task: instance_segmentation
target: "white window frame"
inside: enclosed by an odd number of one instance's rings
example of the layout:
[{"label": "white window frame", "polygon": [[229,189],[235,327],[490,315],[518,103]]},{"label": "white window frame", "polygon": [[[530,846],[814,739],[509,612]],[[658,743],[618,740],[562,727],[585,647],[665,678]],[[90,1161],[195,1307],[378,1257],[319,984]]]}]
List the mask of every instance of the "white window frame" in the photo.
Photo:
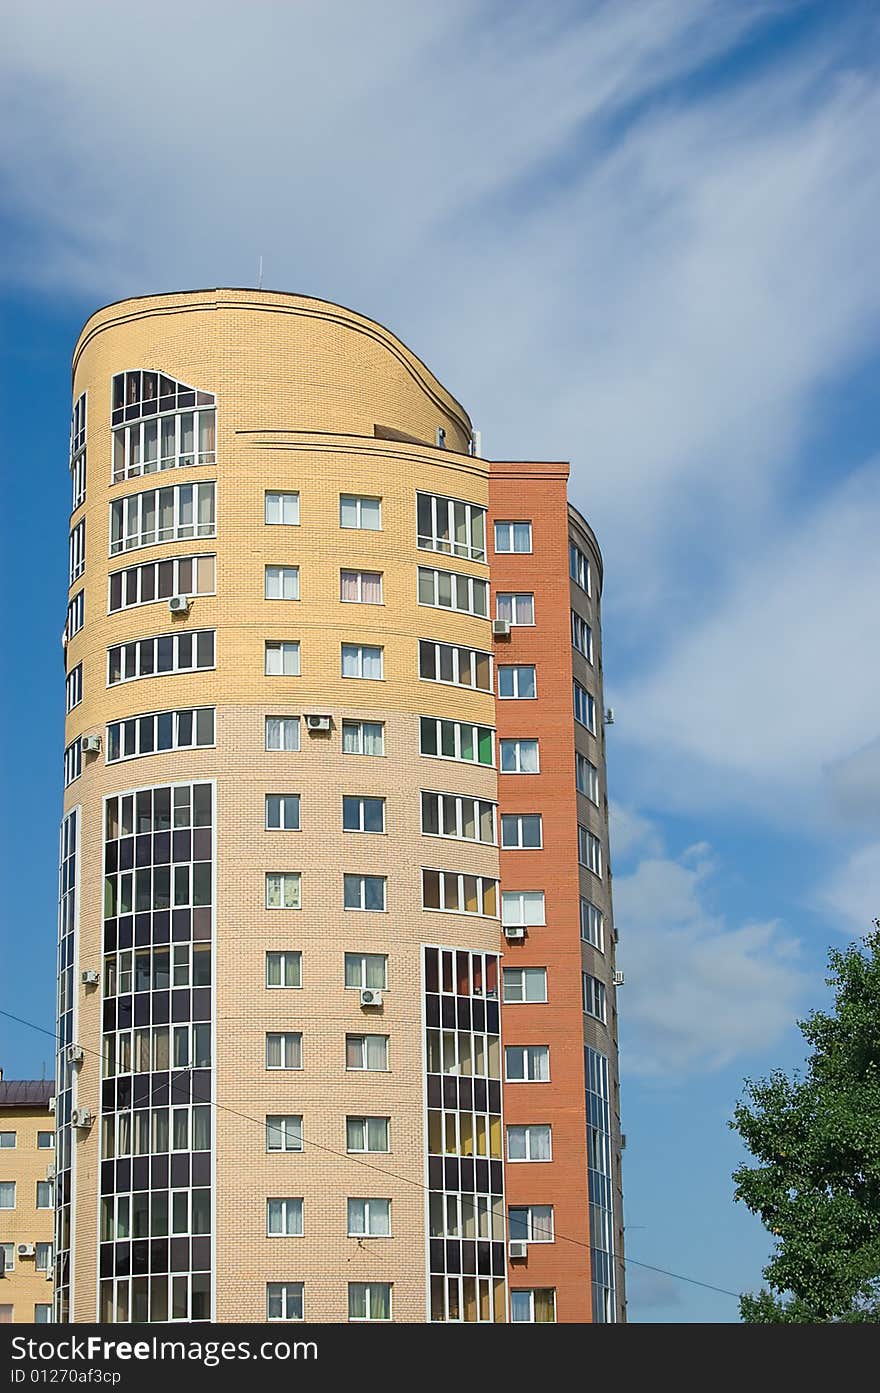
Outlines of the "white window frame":
[{"label": "white window frame", "polygon": [[[106,649],[106,684],[108,688],[143,679],[168,677],[180,673],[216,670],[216,629],[192,630],[186,629],[112,645]],[[158,660],[160,644],[170,639],[171,645],[172,666],[159,671]],[[211,636],[211,662],[203,664],[199,662],[199,639],[206,634]],[[145,672],[140,671],[144,647],[148,645],[152,655],[152,670]],[[180,658],[181,648],[188,639],[191,659],[189,665],[182,665]],[[117,652],[120,676],[113,678],[113,656]]]},{"label": "white window frame", "polygon": [[73,585],[78,578],[84,574],[86,559],[86,521],[83,517],[69,533],[69,585]]},{"label": "white window frame", "polygon": [[[303,1321],[305,1312],[304,1293],[304,1282],[266,1282],[266,1317],[267,1323],[298,1323]],[[299,1300],[299,1315],[287,1315],[289,1299],[292,1297]],[[280,1301],[283,1314],[279,1315],[272,1315],[272,1305],[275,1300]]]},{"label": "white window frame", "polygon": [[[139,563],[111,572],[108,577],[107,613],[112,614],[135,608],[168,602],[173,596],[182,595],[192,597],[216,595],[216,553],[209,552],[177,557],[164,557],[159,560]],[[173,579],[170,595],[158,595],[160,568],[164,566],[171,566]],[[212,561],[213,578],[210,588],[200,589],[199,570],[202,561]],[[144,574],[153,570],[153,598],[141,598]],[[112,583],[117,576],[121,577],[122,604],[114,608],[112,604]],[[180,578],[181,567],[189,562],[192,568],[192,583],[184,587]],[[130,584],[136,592],[136,598],[129,600],[128,593]]]},{"label": "white window frame", "polygon": [[[494,523],[494,550],[498,555],[515,554],[532,554],[533,550],[532,529],[532,522],[529,518],[519,520],[499,520]],[[528,527],[528,546],[524,548],[515,546],[516,534],[514,530],[517,527]],[[499,545],[499,529],[507,529],[507,540],[510,545]]]},{"label": "white window frame", "polygon": [[[300,526],[300,495],[298,491],[276,491],[266,490],[264,496],[264,519],[265,525],[274,526]],[[279,500],[279,511],[281,515],[276,519],[270,517],[270,500]],[[293,505],[288,510],[296,516],[287,519],[283,515],[289,502]]]},{"label": "white window frame", "polygon": [[67,618],[64,633],[65,641],[68,642],[84,627],[84,588],[78,591],[69,602],[67,613]]},{"label": "white window frame", "polygon": [[[363,530],[382,531],[382,496],[346,494],[339,494],[339,526],[345,530]],[[378,522],[376,526],[364,525],[363,503],[378,504]],[[356,523],[344,523],[343,518],[343,510],[344,504],[355,504]]]},{"label": "white window frame", "polygon": [[51,1271],[54,1261],[53,1242],[49,1241],[38,1241],[35,1245],[35,1271],[45,1273]]},{"label": "white window frame", "polygon": [[[37,1180],[36,1185],[35,1209],[53,1209],[55,1201],[54,1198],[54,1185],[52,1181],[44,1180]],[[40,1203],[41,1193],[44,1199],[48,1193],[48,1203]]]},{"label": "white window frame", "polygon": [[[36,1144],[38,1150],[54,1150],[55,1146],[55,1134],[52,1130],[37,1131],[37,1140]],[[48,1140],[41,1143],[41,1138],[48,1138]]]},{"label": "white window frame", "polygon": [[[498,700],[536,700],[538,696],[537,687],[537,668],[535,664],[502,664],[498,663]],[[533,690],[525,695],[521,690],[521,673],[528,673],[532,674]],[[513,673],[513,692],[502,692],[503,674]]]},{"label": "white window frame", "polygon": [[605,984],[599,979],[587,972],[582,972],[583,1012],[607,1026],[607,990]]},{"label": "white window frame", "polygon": [[[285,871],[265,872],[265,908],[273,912],[277,911],[296,912],[300,911],[302,907],[302,879],[301,872]],[[288,905],[283,902],[287,896],[287,881],[295,883],[299,903]],[[270,880],[279,879],[279,894],[281,903],[274,905],[270,904]]]},{"label": "white window frame", "polygon": [[[502,737],[499,742],[499,773],[520,776],[532,776],[540,773],[540,750],[539,739],[535,737]],[[526,770],[522,768],[522,752],[521,747],[525,744],[534,744],[537,761],[536,769],[532,770]],[[519,767],[515,769],[504,769],[503,764],[503,746],[515,746],[516,762]]]},{"label": "white window frame", "polygon": [[592,628],[585,618],[572,609],[571,614],[571,632],[572,646],[579,653],[591,664],[593,663],[593,645]]},{"label": "white window frame", "polygon": [[[108,724],[106,730],[105,761],[109,764],[179,749],[212,748],[216,747],[216,710],[212,705],[192,708],[186,707],[141,714]],[[160,718],[171,715],[172,721],[172,742],[170,746],[158,749],[155,742]],[[141,722],[145,720],[153,720],[153,749],[140,751]],[[210,711],[212,737],[210,741],[203,742],[198,740],[199,714]],[[192,717],[192,740],[185,745],[180,742],[180,718],[184,714]],[[123,753],[123,733],[129,723],[133,724],[136,749],[130,753]],[[115,757],[110,754],[111,733],[116,728],[117,737],[120,752]]]},{"label": "white window frame", "polygon": [[[448,571],[419,565],[417,575],[417,604],[422,607],[434,608],[469,614],[485,619],[489,619],[489,585],[486,580],[457,572]],[[441,577],[449,578],[449,604],[440,596],[443,585]],[[423,599],[423,590],[429,586],[431,591],[431,599]],[[476,602],[479,595],[482,603]]]},{"label": "white window frame", "polygon": [[[362,680],[379,681],[384,680],[384,646],[372,644],[342,643],[341,648],[341,675],[344,680]],[[367,652],[379,655],[379,676],[364,675],[364,657]],[[345,673],[345,664],[346,650],[356,655],[356,664],[358,671],[351,673]]]},{"label": "white window frame", "polygon": [[[347,1032],[345,1038],[345,1066],[347,1072],[390,1072],[389,1059],[389,1036],[367,1032]],[[371,1039],[384,1041],[384,1047],[385,1065],[380,1069],[370,1069],[367,1064],[368,1056],[368,1047],[367,1041]],[[348,1060],[349,1042],[360,1041],[362,1063],[357,1065],[349,1064]]]},{"label": "white window frame", "polygon": [[[528,1244],[552,1244],[555,1240],[555,1218],[553,1205],[519,1204],[508,1205],[508,1228],[514,1241],[511,1217],[515,1211],[525,1214],[527,1233],[525,1240]],[[549,1210],[549,1228],[543,1218],[536,1224],[536,1211]]]},{"label": "white window frame", "polygon": [[[268,677],[297,677],[301,675],[301,663],[300,642],[292,640],[265,640],[264,645],[264,675]],[[279,655],[281,666],[281,671],[272,671],[270,663],[270,655]],[[286,664],[290,661],[292,665],[291,670],[287,670]]]},{"label": "white window frame", "polygon": [[580,896],[580,914],[581,940],[588,943],[604,955],[605,950],[604,927],[604,913],[585,896]]},{"label": "white window frame", "polygon": [[[427,639],[419,639],[419,679],[443,685],[452,685],[485,692],[492,692],[493,670],[493,658],[491,653],[466,646]],[[435,672],[439,673],[441,669],[441,650],[446,649],[451,650],[453,678],[449,679],[438,676],[427,676],[422,671],[422,662],[423,648],[432,648],[434,652],[434,664]],[[487,676],[489,685],[479,686],[477,682],[478,672],[478,658],[486,658],[488,667]],[[468,674],[469,680],[463,680],[462,656],[467,654]]]},{"label": "white window frame", "polygon": [[[346,1151],[350,1154],[360,1155],[379,1154],[390,1154],[391,1150],[390,1139],[390,1117],[378,1115],[348,1115],[346,1119]],[[369,1122],[380,1122],[384,1123],[385,1138],[386,1144],[383,1148],[374,1148],[367,1145],[369,1138]],[[362,1124],[362,1130],[364,1145],[360,1147],[353,1147],[349,1145],[349,1124]]]},{"label": "white window frame", "polygon": [[[534,627],[536,623],[535,614],[535,598],[533,592],[496,592],[495,601],[495,618],[499,620],[507,620],[511,627]],[[517,616],[522,608],[531,616],[522,620]]]},{"label": "white window frame", "polygon": [[501,918],[503,926],[538,927],[546,925],[546,907],[544,890],[531,890],[501,891]]},{"label": "white window frame", "polygon": [[[302,1032],[276,1031],[268,1031],[265,1036],[265,1069],[270,1072],[295,1072],[303,1069],[303,1037]],[[281,1060],[280,1064],[269,1064],[270,1041],[277,1039],[281,1042],[279,1048]],[[296,1056],[298,1051],[299,1063],[295,1064],[288,1063],[288,1058]]]},{"label": "white window frame", "polygon": [[[387,912],[387,876],[378,876],[349,872],[343,874],[344,884],[343,906],[346,911],[350,912],[383,913]],[[367,908],[365,903],[366,899],[366,880],[379,880],[382,885],[382,908]],[[359,881],[359,893],[360,905],[349,905],[345,904],[347,886],[345,882]]]},{"label": "white window frame", "polygon": [[[550,1064],[550,1045],[539,1044],[519,1045],[508,1044],[504,1046],[504,1076],[505,1082],[514,1083],[547,1083],[551,1081]],[[522,1051],[523,1071],[522,1077],[511,1076],[508,1065],[511,1054],[514,1050]],[[538,1059],[546,1060],[546,1077],[542,1078],[535,1075],[533,1069]]]},{"label": "white window frame", "polygon": [[[380,835],[386,833],[386,800],[383,796],[375,795],[365,795],[343,794],[343,832],[365,835]],[[364,825],[364,804],[367,801],[381,805],[382,824],[379,829],[372,828],[366,829]],[[346,803],[357,802],[359,827],[349,827],[345,825]]]},{"label": "white window frame", "polygon": [[596,735],[595,699],[580,683],[574,680],[573,689],[574,719],[592,734]]},{"label": "white window frame", "polygon": [[[441,553],[477,562],[486,562],[486,528],[487,510],[480,505],[464,500],[436,494],[417,491],[417,549]],[[419,502],[423,498],[429,500],[431,517],[431,534],[420,532],[418,519]],[[456,508],[463,508],[467,543],[456,540],[455,513]],[[479,517],[482,521],[483,547],[473,545],[474,523]],[[438,528],[438,522],[445,513],[445,519]]]},{"label": "white window frame", "polygon": [[586,827],[578,824],[578,861],[601,881],[603,874],[603,866],[602,845],[600,839]]},{"label": "white window frame", "polygon": [[[299,793],[274,793],[265,795],[265,831],[301,831],[300,807],[301,797]],[[280,820],[277,826],[270,822],[270,799],[278,799]],[[290,800],[292,800],[295,811],[295,824],[288,824],[287,817]]]},{"label": "white window frame", "polygon": [[[388,978],[388,955],[381,953],[344,952],[344,985],[346,990],[362,990],[366,989],[386,991]],[[382,980],[378,987],[373,983],[368,982],[368,958],[382,964],[382,970],[381,974]],[[355,982],[348,982],[348,972],[349,966],[359,966],[359,980]]]},{"label": "white window frame", "polygon": [[81,661],[67,675],[65,684],[66,704],[66,710],[68,714],[82,701],[83,691],[83,665]]},{"label": "white window frame", "polygon": [[[283,990],[302,990],[302,953],[298,950],[267,950],[265,955],[266,989],[274,991]],[[270,980],[270,959],[278,959],[281,980],[275,984]],[[296,969],[295,974],[298,980],[289,984],[286,980],[288,965]]]},{"label": "white window frame", "polygon": [[5,1250],[3,1271],[6,1276],[15,1270],[16,1242],[1,1242],[0,1249]]},{"label": "white window frame", "polygon": [[[216,536],[216,480],[190,484],[166,485],[114,500],[110,504],[109,555],[113,557],[148,546],[182,540]],[[160,529],[158,522],[159,514],[159,494],[165,492],[172,492],[172,522],[170,527]],[[145,501],[152,497],[154,526],[148,533],[144,527]],[[113,540],[113,518],[119,516],[120,526],[118,543]],[[204,501],[211,516],[210,522],[199,521]],[[184,521],[186,507],[191,511],[191,522]]]},{"label": "white window frame", "polygon": [[[556,1288],[531,1288],[527,1289],[519,1288],[513,1288],[510,1293],[511,1297],[511,1323],[535,1323],[535,1292],[538,1290],[547,1290],[551,1292],[553,1297],[553,1305],[554,1321],[551,1323],[556,1323]],[[513,1317],[513,1296],[520,1296],[527,1295],[529,1299],[530,1313],[528,1322],[522,1321],[515,1321]]]},{"label": "white window frame", "polygon": [[[497,845],[497,803],[491,800],[427,789],[422,789],[421,794],[421,835],[447,840],[461,840],[484,845]],[[425,824],[425,798],[436,800],[436,812],[439,831],[428,831]],[[491,835],[488,839],[481,836],[484,809],[488,809],[491,822]],[[469,810],[476,835],[469,837],[464,834],[466,805],[471,805]],[[450,804],[454,815],[455,831],[451,832],[444,831]]]},{"label": "white window frame", "polygon": [[[420,755],[425,758],[466,763],[477,767],[490,768],[495,767],[495,728],[481,726],[446,718],[438,718],[431,716],[420,716],[419,748]],[[489,735],[491,751],[491,759],[487,764],[477,758],[467,759],[462,753],[462,735],[465,730],[470,730],[473,751],[478,754],[482,732]],[[437,753],[432,753],[423,749],[424,731],[424,723],[433,721]],[[443,735],[444,725],[453,727],[454,754],[450,755],[442,753]]]},{"label": "white window frame", "polygon": [[74,402],[71,415],[69,460],[72,488],[72,513],[86,500],[86,449],[87,427],[87,393],[83,391]]},{"label": "white window frame", "polygon": [[[0,1132],[0,1150],[11,1150],[17,1148],[17,1131],[5,1129]],[[9,1138],[13,1139],[11,1141],[7,1140]]]},{"label": "white window frame", "polygon": [[[339,593],[340,603],[351,604],[384,605],[384,573],[380,571],[348,568],[340,568],[340,589]],[[363,588],[365,575],[379,580],[379,600],[368,600],[363,598]],[[343,577],[354,577],[356,581],[357,596],[352,599],[343,596]]]},{"label": "white window frame", "polygon": [[80,777],[82,770],[82,755],[80,737],[77,737],[72,743],[65,748],[63,760],[64,772],[64,787],[67,787]]},{"label": "white window frame", "polygon": [[[543,819],[541,813],[501,813],[501,849],[539,850],[543,848]],[[538,829],[538,842],[526,844],[523,839],[523,822],[526,818],[537,819]],[[507,839],[505,833],[510,830],[510,824],[513,824],[514,840]]]},{"label": "white window frame", "polygon": [[587,595],[591,595],[591,569],[589,559],[574,540],[569,540],[569,571],[570,577]]},{"label": "white window frame", "polygon": [[[548,1003],[547,967],[533,966],[524,967],[510,966],[502,968],[503,999],[505,1005],[520,1004],[531,1005]],[[543,995],[531,996],[525,994],[530,977],[543,983]],[[518,976],[520,995],[511,994],[508,983],[512,987]]]},{"label": "white window frame", "polygon": [[[393,1282],[348,1282],[348,1296],[349,1322],[356,1322],[360,1323],[384,1321],[392,1322],[393,1318]],[[373,1316],[370,1312],[372,1302],[371,1293],[372,1287],[381,1287],[387,1290],[388,1295],[387,1300],[388,1316]],[[365,1291],[365,1302],[368,1314],[364,1316],[351,1316],[351,1291],[352,1287],[363,1287]]]},{"label": "white window frame", "polygon": [[[470,917],[497,919],[499,881],[490,877],[457,872],[435,867],[422,867],[422,909],[426,912],[434,913],[455,914]],[[439,895],[441,902],[440,906],[427,905],[425,898],[425,874],[439,875]],[[476,911],[470,910],[465,907],[466,902],[464,881],[469,878],[476,882],[477,900],[479,907]],[[457,884],[457,903],[453,906],[449,906],[444,903],[446,898],[447,880],[455,877]],[[495,912],[487,914],[482,908],[485,896],[485,889],[489,886],[493,887],[494,892]]]},{"label": "white window frame", "polygon": [[[391,1222],[391,1198],[362,1197],[347,1197],[346,1205],[347,1237],[376,1239],[393,1237]],[[351,1207],[354,1203],[364,1205],[364,1227],[361,1231],[352,1227],[352,1214]],[[378,1222],[383,1222],[387,1219],[387,1232],[374,1232],[372,1228],[373,1218],[373,1207],[375,1207]]]},{"label": "white window frame", "polygon": [[[279,1238],[304,1237],[303,1207],[303,1197],[272,1197],[266,1199],[266,1238]],[[275,1207],[282,1222],[283,1228],[273,1230],[272,1225],[273,1206]],[[292,1218],[294,1228],[287,1227]]]},{"label": "white window frame", "polygon": [[598,769],[587,756],[576,750],[575,759],[576,789],[598,807],[600,802]]},{"label": "white window frame", "polygon": [[[384,757],[385,753],[384,743],[385,723],[350,719],[342,719],[342,753],[346,755],[357,755],[367,757]],[[381,749],[377,751],[368,750],[364,749],[364,730],[365,726],[373,726],[381,732]],[[346,730],[350,731],[357,730],[357,741],[359,748],[355,749],[345,749],[345,743]]]},{"label": "white window frame", "polygon": [[[507,1160],[509,1164],[542,1164],[551,1162],[553,1158],[552,1137],[552,1124],[532,1123],[530,1124],[508,1124],[506,1128]],[[531,1156],[531,1134],[539,1129],[546,1130],[549,1146],[549,1154],[545,1156]],[[522,1157],[512,1157],[510,1153],[510,1134],[514,1131],[522,1131],[524,1136],[526,1155]]]},{"label": "white window frame", "polygon": [[[264,735],[265,749],[272,752],[291,753],[301,752],[301,741],[300,720],[299,716],[266,716],[264,724]],[[269,744],[269,722],[282,722],[296,728],[296,744],[289,746],[282,744],[278,746]],[[284,738],[284,729],[279,726],[279,734]]]},{"label": "white window frame", "polygon": [[[264,598],[271,602],[298,602],[300,598],[300,569],[298,565],[265,564],[264,569]],[[296,592],[288,595],[284,593],[288,580],[292,581],[291,589]],[[277,582],[281,593],[275,594],[271,593],[273,586],[270,581]]]},{"label": "white window frame", "polygon": [[11,1181],[0,1181],[0,1188],[6,1187],[7,1188],[11,1187],[12,1197],[12,1204],[0,1204],[0,1210],[11,1211],[15,1210],[17,1201],[17,1181],[13,1180]]}]

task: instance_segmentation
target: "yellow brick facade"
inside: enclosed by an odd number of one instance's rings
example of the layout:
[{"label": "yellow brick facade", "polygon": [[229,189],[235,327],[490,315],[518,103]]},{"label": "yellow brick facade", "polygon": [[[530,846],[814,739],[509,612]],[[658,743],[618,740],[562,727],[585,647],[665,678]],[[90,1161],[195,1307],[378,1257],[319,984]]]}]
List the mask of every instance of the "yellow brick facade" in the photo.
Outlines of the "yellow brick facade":
[{"label": "yellow brick facade", "polygon": [[53,1244],[53,1212],[51,1204],[37,1208],[37,1186],[51,1177],[54,1165],[54,1148],[38,1146],[38,1134],[43,1133],[54,1138],[54,1120],[46,1107],[7,1107],[0,1105],[0,1133],[13,1134],[15,1145],[0,1147],[0,1184],[15,1183],[14,1208],[0,1207],[0,1244],[13,1245],[13,1264],[0,1281],[0,1322],[29,1323],[34,1322],[36,1308],[52,1307],[51,1262],[47,1270],[38,1270],[36,1253],[18,1254],[19,1245]]}]

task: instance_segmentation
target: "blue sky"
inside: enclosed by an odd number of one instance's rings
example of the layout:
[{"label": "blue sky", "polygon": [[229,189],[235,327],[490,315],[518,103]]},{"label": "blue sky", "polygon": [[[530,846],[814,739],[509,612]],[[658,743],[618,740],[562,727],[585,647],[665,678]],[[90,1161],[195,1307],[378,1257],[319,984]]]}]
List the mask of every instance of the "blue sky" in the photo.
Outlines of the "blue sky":
[{"label": "blue sky", "polygon": [[[61,800],[69,356],[81,322],[97,305],[132,293],[254,283],[261,254],[266,285],[348,303],[396,330],[470,410],[489,457],[571,459],[573,499],[595,526],[606,560],[604,673],[617,720],[608,733],[614,882],[620,949],[626,1207],[630,1258],[735,1291],[757,1287],[769,1247],[760,1225],[732,1201],[731,1170],[741,1154],[726,1124],[744,1079],[802,1059],[795,1018],[823,1000],[826,948],[864,933],[880,909],[880,486],[877,389],[880,277],[877,268],[880,19],[874,4],[675,0],[537,4],[452,0],[109,6],[82,0],[75,7],[34,3],[7,12],[0,63],[0,299],[3,628],[0,680],[6,797],[2,800],[2,1007],[52,1028],[57,824]],[[630,1318],[680,1322],[735,1320],[736,1300],[631,1265]],[[0,1062],[12,1076],[52,1071],[50,1038],[0,1021]]]}]

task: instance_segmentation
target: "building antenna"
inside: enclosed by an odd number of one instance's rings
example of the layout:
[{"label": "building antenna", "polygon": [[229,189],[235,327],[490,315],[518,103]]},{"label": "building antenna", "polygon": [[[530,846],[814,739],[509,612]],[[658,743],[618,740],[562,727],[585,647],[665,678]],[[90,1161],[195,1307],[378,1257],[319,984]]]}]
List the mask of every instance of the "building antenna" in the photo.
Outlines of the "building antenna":
[{"label": "building antenna", "polygon": [[258,287],[261,291],[263,282],[263,257],[261,253],[259,260]]}]

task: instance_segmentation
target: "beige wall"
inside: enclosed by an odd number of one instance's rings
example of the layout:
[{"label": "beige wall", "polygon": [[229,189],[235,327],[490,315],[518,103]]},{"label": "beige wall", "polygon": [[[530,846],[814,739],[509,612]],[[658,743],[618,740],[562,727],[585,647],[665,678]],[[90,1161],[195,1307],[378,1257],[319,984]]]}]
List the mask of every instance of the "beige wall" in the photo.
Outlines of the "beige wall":
[{"label": "beige wall", "polygon": [[[0,1108],[0,1131],[16,1132],[16,1147],[0,1149],[0,1180],[16,1182],[16,1204],[14,1210],[0,1210],[0,1243],[22,1243],[53,1242],[54,1213],[52,1209],[36,1209],[36,1182],[46,1180],[48,1168],[54,1164],[54,1150],[37,1148],[37,1133],[44,1130],[54,1134],[54,1119],[46,1108]],[[16,1250],[13,1270],[0,1280],[0,1307],[13,1306],[12,1319],[16,1324],[33,1322],[35,1304],[52,1305],[53,1287],[45,1272],[36,1271],[35,1256],[19,1257]]]}]

